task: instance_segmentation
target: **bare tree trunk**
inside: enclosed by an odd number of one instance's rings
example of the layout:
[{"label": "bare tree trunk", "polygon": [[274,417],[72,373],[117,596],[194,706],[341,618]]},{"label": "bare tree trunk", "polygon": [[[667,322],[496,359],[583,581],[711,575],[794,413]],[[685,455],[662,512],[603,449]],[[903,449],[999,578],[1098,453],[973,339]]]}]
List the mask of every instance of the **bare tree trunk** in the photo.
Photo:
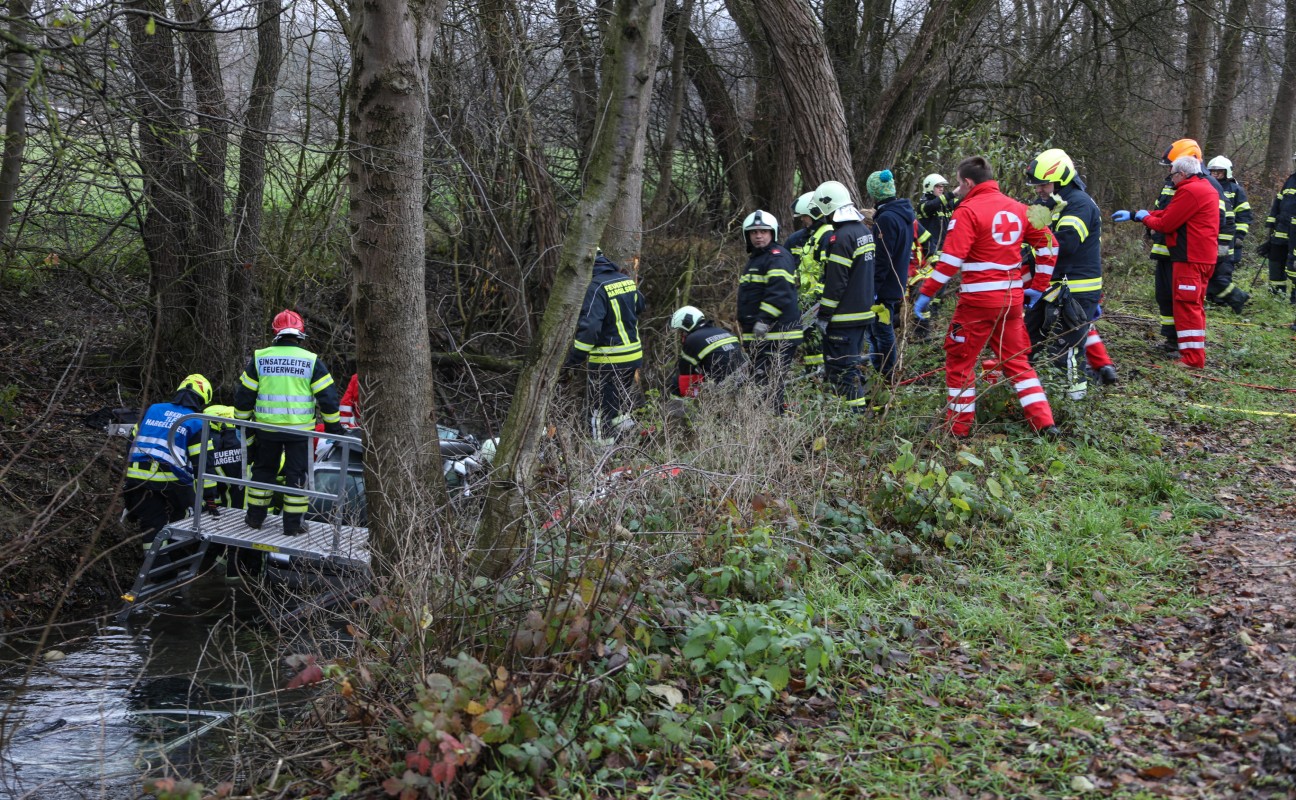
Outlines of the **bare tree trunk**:
[{"label": "bare tree trunk", "polygon": [[212,25],[200,0],[182,0],[174,4],[176,17],[193,25],[184,35],[197,112],[196,151],[189,182],[193,214],[189,256],[193,289],[197,300],[194,305],[197,328],[206,355],[206,375],[218,386],[227,384],[238,359],[230,332],[229,264],[226,231],[225,195],[229,125],[218,52]]},{"label": "bare tree trunk", "polygon": [[557,199],[558,189],[548,168],[544,147],[535,134],[533,117],[526,91],[524,60],[519,50],[526,38],[514,0],[485,0],[480,7],[479,15],[487,41],[487,51],[505,107],[505,124],[510,132],[517,165],[527,185],[532,228],[536,245],[539,275],[529,282],[519,264],[518,281],[526,333],[531,335],[532,319],[528,297],[533,288],[548,288],[556,271],[561,244],[561,219]]},{"label": "bare tree trunk", "polygon": [[1200,141],[1205,137],[1205,102],[1209,95],[1207,86],[1210,51],[1211,18],[1205,3],[1188,3],[1187,25],[1186,80],[1183,94],[1185,127],[1184,136]]},{"label": "bare tree trunk", "polygon": [[[642,60],[629,88],[641,95],[634,105],[638,115],[624,174],[617,187],[617,198],[602,238],[601,247],[609,258],[633,275],[637,275],[641,251],[643,232],[643,179],[648,123],[662,35],[665,0],[650,0],[645,18],[635,24],[646,24],[651,27],[637,31],[644,41]],[[604,33],[605,48],[614,47],[617,34],[612,26],[621,21],[618,15],[611,19]]]},{"label": "bare tree trunk", "polygon": [[658,223],[668,217],[671,208],[670,199],[673,187],[673,171],[676,140],[687,94],[685,63],[685,55],[694,0],[683,0],[682,6],[668,15],[675,18],[674,23],[666,23],[666,29],[672,44],[671,77],[671,104],[664,132],[660,156],[659,182],[648,217]]},{"label": "bare tree trunk", "polygon": [[239,150],[239,172],[234,215],[233,242],[236,264],[230,275],[230,293],[236,299],[230,310],[232,346],[237,354],[246,351],[250,343],[252,308],[250,301],[253,270],[262,251],[261,237],[268,135],[273,115],[274,101],[283,56],[280,16],[280,0],[257,0],[257,56]]},{"label": "bare tree trunk", "polygon": [[751,205],[752,190],[749,176],[751,159],[741,121],[728,87],[706,48],[691,29],[682,22],[679,15],[673,14],[667,17],[665,24],[666,34],[676,41],[676,34],[682,32],[682,48],[685,69],[699,97],[722,163],[727,167],[725,176],[735,208],[744,209]]},{"label": "bare tree trunk", "polygon": [[978,24],[994,5],[990,0],[941,0],[929,4],[921,26],[906,56],[872,106],[868,119],[857,139],[855,162],[862,169],[878,169],[893,165],[916,128],[924,109],[923,102],[945,75],[944,53],[958,51],[977,35]]},{"label": "bare tree trunk", "polygon": [[397,554],[399,541],[426,529],[446,495],[437,467],[439,456],[424,270],[425,240],[423,207],[424,143],[428,105],[427,84],[433,43],[444,8],[444,0],[351,0],[350,11],[353,78],[349,88],[351,140],[350,211],[358,365],[368,438],[365,459],[372,547],[378,572],[387,571]]},{"label": "bare tree trunk", "polygon": [[586,185],[563,247],[558,271],[540,329],[517,385],[503,433],[478,541],[478,572],[499,577],[510,570],[527,532],[527,494],[537,475],[539,449],[551,405],[555,398],[558,372],[570,346],[594,255],[631,172],[636,137],[642,139],[642,119],[651,100],[651,76],[655,70],[662,28],[663,0],[615,0],[613,22],[607,29],[600,101],[601,121],[591,150]]},{"label": "bare tree trunk", "polygon": [[[9,32],[14,44],[10,45],[6,61],[5,82],[5,95],[6,103],[4,116],[5,132],[3,155],[0,159],[0,241],[7,241],[20,179],[25,149],[28,83],[32,76],[32,60],[23,48],[26,44],[30,12],[30,0],[9,0]],[[9,253],[13,250],[13,243],[9,242]]]},{"label": "bare tree trunk", "polygon": [[1243,57],[1242,48],[1244,27],[1248,11],[1248,0],[1230,0],[1220,34],[1220,40],[1216,58],[1217,72],[1216,82],[1208,120],[1206,140],[1202,143],[1207,156],[1226,152],[1232,125],[1233,102],[1238,93]]},{"label": "bare tree trunk", "polygon": [[563,62],[568,74],[569,88],[572,98],[577,150],[582,163],[586,163],[595,131],[596,104],[599,96],[599,88],[594,56],[583,27],[583,16],[575,0],[555,0],[563,54]]},{"label": "bare tree trunk", "polygon": [[822,30],[809,4],[801,0],[765,0],[757,15],[765,40],[773,44],[770,49],[774,71],[788,103],[788,112],[804,180],[809,187],[824,181],[836,180],[845,184],[855,199],[859,200],[842,97],[829,58]]},{"label": "bare tree trunk", "polygon": [[178,72],[174,35],[167,22],[164,0],[130,0],[126,6],[134,11],[126,17],[131,45],[131,66],[137,84],[133,102],[136,113],[145,209],[141,232],[150,265],[150,292],[155,304],[155,340],[167,344],[155,353],[153,375],[160,386],[169,388],[194,367],[194,358],[199,348],[185,275],[190,217],[185,171],[189,156],[189,147],[180,113],[181,83]]},{"label": "bare tree trunk", "polygon": [[1292,131],[1293,115],[1296,110],[1296,0],[1286,0],[1285,37],[1284,59],[1277,93],[1272,107],[1265,161],[1265,177],[1278,184],[1292,169]]}]

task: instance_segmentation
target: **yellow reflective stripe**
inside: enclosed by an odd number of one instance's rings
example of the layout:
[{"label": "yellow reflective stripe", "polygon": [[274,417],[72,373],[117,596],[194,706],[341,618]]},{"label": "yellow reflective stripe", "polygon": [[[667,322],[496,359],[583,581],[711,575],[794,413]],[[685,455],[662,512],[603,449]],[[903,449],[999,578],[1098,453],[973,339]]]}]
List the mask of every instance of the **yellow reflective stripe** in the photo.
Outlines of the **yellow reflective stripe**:
[{"label": "yellow reflective stripe", "polygon": [[1282,238],[1280,239],[1285,239],[1289,238],[1287,232],[1279,231],[1275,231],[1273,234],[1273,238],[1277,239]]},{"label": "yellow reflective stripe", "polygon": [[921,234],[917,240],[919,244],[924,243],[932,238],[931,233],[924,228],[920,228]]},{"label": "yellow reflective stripe", "polygon": [[589,362],[597,364],[608,364],[625,363],[638,360],[642,358],[642,351],[620,355],[601,355],[597,354],[590,356]]},{"label": "yellow reflective stripe", "polygon": [[698,360],[691,356],[686,353],[681,353],[681,358],[688,363],[695,366],[699,364]]},{"label": "yellow reflective stripe", "polygon": [[822,365],[824,362],[824,357],[822,353],[817,353],[815,354],[807,354],[803,359],[803,363],[806,365]]},{"label": "yellow reflective stripe", "polygon": [[1220,234],[1218,238],[1221,241],[1230,241],[1235,237],[1231,234]]},{"label": "yellow reflective stripe", "polygon": [[[621,342],[627,344],[632,343],[625,328],[619,303],[612,302],[610,304],[614,314],[617,331]],[[604,348],[599,348],[598,352],[609,352]]]},{"label": "yellow reflective stripe", "polygon": [[740,277],[740,283],[768,283],[768,276],[763,274],[753,273],[751,274],[745,274]]},{"label": "yellow reflective stripe", "polygon": [[[732,344],[738,344],[738,339],[733,336],[728,336],[706,346],[698,355],[699,360],[707,356],[717,348]],[[691,363],[697,363],[696,361]]]},{"label": "yellow reflective stripe", "polygon": [[256,391],[259,385],[259,381],[252,379],[245,371],[240,377],[240,381],[243,386],[251,390]]},{"label": "yellow reflective stripe", "polygon": [[311,389],[312,393],[317,393],[323,389],[334,384],[334,380],[331,374],[327,373],[324,376],[311,384]]},{"label": "yellow reflective stripe", "polygon": [[1169,256],[1169,251],[1167,246],[1163,244],[1153,244],[1150,252],[1154,255],[1160,255]]},{"label": "yellow reflective stripe", "polygon": [[1236,232],[1244,234],[1249,233],[1249,223],[1244,222],[1240,222],[1236,224]]},{"label": "yellow reflective stripe", "polygon": [[600,354],[609,354],[622,353],[641,350],[641,343],[637,342],[632,342],[627,344],[602,346],[594,348],[593,352]]},{"label": "yellow reflective stripe", "polygon": [[855,249],[853,254],[856,258],[863,254],[876,251],[876,247],[875,243],[870,242]]},{"label": "yellow reflective stripe", "polygon": [[330,414],[321,412],[322,419],[325,423],[340,422],[341,417],[340,413],[334,413]]},{"label": "yellow reflective stripe", "polygon": [[1234,210],[1237,212],[1248,210],[1252,210],[1249,201],[1237,205]]},{"label": "yellow reflective stripe", "polygon": [[1061,217],[1057,224],[1057,227],[1072,227],[1077,233],[1082,243],[1086,239],[1089,234],[1089,230],[1086,224],[1079,217],[1072,215],[1068,215]]},{"label": "yellow reflective stripe", "polygon": [[593,350],[594,346],[595,345],[586,343],[576,340],[573,345],[576,350],[587,353]]},{"label": "yellow reflective stripe", "polygon": [[758,308],[774,317],[779,317],[783,313],[780,309],[766,302],[762,302]]},{"label": "yellow reflective stripe", "polygon": [[859,321],[865,321],[874,319],[876,315],[871,310],[864,312],[856,312],[850,313],[834,314],[831,319],[832,323]]},{"label": "yellow reflective stripe", "polygon": [[152,462],[146,465],[137,463],[133,463],[128,466],[126,477],[140,480],[158,482],[171,482],[179,479],[169,470],[159,470],[157,462]]},{"label": "yellow reflective stripe", "polygon": [[798,340],[802,339],[802,332],[799,330],[793,330],[789,331],[772,331],[766,334],[766,339],[769,340],[781,341]]},{"label": "yellow reflective stripe", "polygon": [[835,254],[829,254],[827,260],[848,267],[852,265],[853,261],[851,258],[833,253]]},{"label": "yellow reflective stripe", "polygon": [[1087,292],[1098,291],[1102,289],[1102,277],[1087,279],[1067,280],[1067,285],[1073,293],[1078,292]]},{"label": "yellow reflective stripe", "polygon": [[821,298],[820,302],[821,306],[828,308],[836,308],[839,304],[840,301],[838,300],[826,298]]},{"label": "yellow reflective stripe", "polygon": [[772,278],[782,278],[790,283],[795,281],[793,274],[781,269],[768,271],[766,274],[767,279]]}]

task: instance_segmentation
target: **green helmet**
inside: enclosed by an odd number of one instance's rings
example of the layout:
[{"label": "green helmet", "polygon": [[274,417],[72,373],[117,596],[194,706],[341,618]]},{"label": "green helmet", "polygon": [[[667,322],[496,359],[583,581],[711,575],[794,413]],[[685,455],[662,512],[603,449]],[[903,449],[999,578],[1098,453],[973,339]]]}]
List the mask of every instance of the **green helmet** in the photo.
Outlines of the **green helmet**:
[{"label": "green helmet", "polygon": [[853,204],[849,191],[842,183],[835,181],[827,181],[819,185],[813,193],[812,208],[818,211],[818,216],[827,216],[844,206]]},{"label": "green helmet", "polygon": [[922,188],[925,193],[933,193],[935,187],[939,185],[948,185],[948,181],[941,175],[937,173],[931,173],[924,178]]},{"label": "green helmet", "polygon": [[1054,148],[1040,153],[1029,164],[1026,171],[1026,182],[1031,185],[1040,185],[1052,182],[1062,187],[1068,184],[1076,177],[1076,169],[1070,157],[1062,149]]}]

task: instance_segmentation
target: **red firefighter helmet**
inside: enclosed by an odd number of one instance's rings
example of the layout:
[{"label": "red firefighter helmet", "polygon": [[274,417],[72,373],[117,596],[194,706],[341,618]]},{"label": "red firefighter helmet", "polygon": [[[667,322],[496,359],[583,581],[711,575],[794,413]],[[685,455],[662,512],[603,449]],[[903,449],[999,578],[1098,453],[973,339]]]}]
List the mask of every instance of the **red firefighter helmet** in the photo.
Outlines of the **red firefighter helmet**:
[{"label": "red firefighter helmet", "polygon": [[276,315],[272,322],[272,330],[276,337],[288,335],[304,337],[304,322],[301,316],[292,310],[283,310]]}]

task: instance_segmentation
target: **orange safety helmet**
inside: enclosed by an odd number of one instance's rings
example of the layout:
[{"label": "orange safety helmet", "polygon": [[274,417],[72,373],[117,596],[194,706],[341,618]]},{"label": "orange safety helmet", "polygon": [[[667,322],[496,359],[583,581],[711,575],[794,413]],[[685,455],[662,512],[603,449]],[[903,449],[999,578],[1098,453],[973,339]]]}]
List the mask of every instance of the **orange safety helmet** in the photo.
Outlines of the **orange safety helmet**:
[{"label": "orange safety helmet", "polygon": [[1200,161],[1204,160],[1203,153],[1200,146],[1196,140],[1188,138],[1184,138],[1173,142],[1161,160],[1161,164],[1169,166],[1180,157],[1187,155],[1191,155],[1195,157]]},{"label": "orange safety helmet", "polygon": [[272,330],[276,337],[287,335],[304,337],[304,322],[301,316],[292,310],[283,310],[276,315],[272,322]]}]

